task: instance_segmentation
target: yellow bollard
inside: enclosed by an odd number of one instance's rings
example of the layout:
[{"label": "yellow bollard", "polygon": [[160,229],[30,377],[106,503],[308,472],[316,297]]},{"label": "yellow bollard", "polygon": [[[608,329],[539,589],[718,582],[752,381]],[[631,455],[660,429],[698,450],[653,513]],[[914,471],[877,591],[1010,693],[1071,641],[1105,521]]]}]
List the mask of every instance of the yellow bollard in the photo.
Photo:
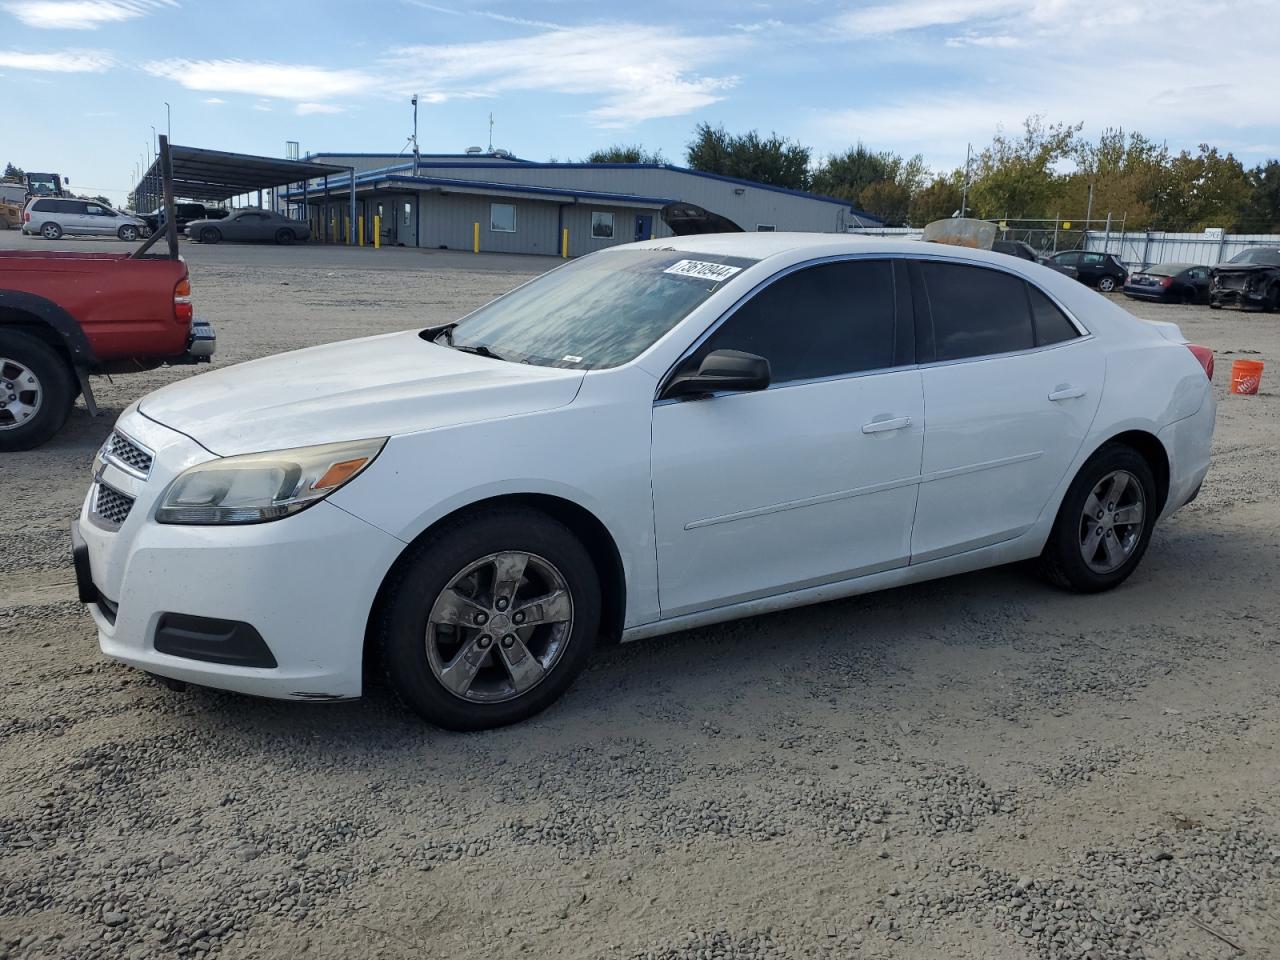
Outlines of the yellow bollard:
[{"label": "yellow bollard", "polygon": [[358,245],[362,247],[365,245],[364,224],[364,217],[362,213],[358,218]]},{"label": "yellow bollard", "polygon": [[375,250],[380,249],[381,219],[380,215],[375,214],[373,218],[373,246]]},{"label": "yellow bollard", "polygon": [[350,244],[350,219],[344,216],[342,220],[342,244]]},{"label": "yellow bollard", "polygon": [[478,221],[473,224],[473,253],[479,254],[480,250],[480,225]]},{"label": "yellow bollard", "polygon": [[562,232],[561,249],[561,258],[568,258],[569,232],[568,228],[563,228]]}]

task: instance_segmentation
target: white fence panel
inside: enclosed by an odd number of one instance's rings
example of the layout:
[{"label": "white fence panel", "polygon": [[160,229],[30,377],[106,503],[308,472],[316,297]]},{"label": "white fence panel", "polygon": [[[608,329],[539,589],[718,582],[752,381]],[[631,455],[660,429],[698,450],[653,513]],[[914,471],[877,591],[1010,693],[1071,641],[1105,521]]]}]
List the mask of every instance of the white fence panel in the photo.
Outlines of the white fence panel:
[{"label": "white fence panel", "polygon": [[1094,252],[1114,253],[1127,267],[1140,269],[1158,263],[1180,262],[1212,266],[1229,260],[1243,250],[1257,246],[1271,246],[1280,249],[1280,235],[1254,234],[1249,235],[1233,234],[1216,235],[1204,233],[1106,233],[1094,231],[1086,234],[1083,249]]}]

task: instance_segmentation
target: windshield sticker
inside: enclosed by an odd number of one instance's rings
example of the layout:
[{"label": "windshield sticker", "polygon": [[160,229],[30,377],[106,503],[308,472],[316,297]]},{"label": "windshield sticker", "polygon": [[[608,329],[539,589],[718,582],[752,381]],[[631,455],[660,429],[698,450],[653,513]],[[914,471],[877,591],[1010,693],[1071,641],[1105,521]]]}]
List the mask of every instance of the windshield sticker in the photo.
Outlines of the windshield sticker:
[{"label": "windshield sticker", "polygon": [[665,269],[664,273],[718,282],[726,280],[742,270],[741,267],[709,262],[684,259]]},{"label": "windshield sticker", "polygon": [[579,363],[583,361],[583,357],[579,356],[569,355],[565,355],[560,362],[575,363]]}]

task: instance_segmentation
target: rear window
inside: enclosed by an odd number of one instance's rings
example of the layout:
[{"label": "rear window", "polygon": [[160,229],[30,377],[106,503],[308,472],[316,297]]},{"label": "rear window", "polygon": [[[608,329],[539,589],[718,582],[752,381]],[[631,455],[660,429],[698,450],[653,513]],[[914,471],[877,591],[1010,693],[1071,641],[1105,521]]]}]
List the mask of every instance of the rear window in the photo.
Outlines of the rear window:
[{"label": "rear window", "polygon": [[43,212],[57,212],[65,209],[63,203],[57,200],[49,199],[38,199],[32,205],[32,210]]}]

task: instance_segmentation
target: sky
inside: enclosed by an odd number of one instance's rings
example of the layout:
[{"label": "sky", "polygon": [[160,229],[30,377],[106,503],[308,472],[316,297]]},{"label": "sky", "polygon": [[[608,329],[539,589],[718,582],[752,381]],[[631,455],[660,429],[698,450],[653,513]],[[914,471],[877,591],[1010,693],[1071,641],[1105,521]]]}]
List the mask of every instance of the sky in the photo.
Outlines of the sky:
[{"label": "sky", "polygon": [[122,201],[153,144],[153,127],[180,144],[281,157],[291,139],[307,152],[397,152],[412,132],[411,95],[420,96],[419,139],[423,154],[489,145],[489,115],[494,115],[493,144],[530,160],[580,160],[593,149],[619,142],[641,143],[679,164],[695,124],[704,120],[736,132],[757,129],[799,140],[821,157],[859,143],[908,155],[920,152],[935,170],[962,166],[967,143],[986,144],[998,129],[1017,130],[1026,116],[1084,124],[1086,135],[1111,127],[1137,130],[1178,150],[1212,142],[1250,164],[1280,154],[1280,0],[911,0],[791,0],[787,2],[657,0],[617,3],[606,0],[345,0],[0,0],[0,162],[69,176],[73,190]]}]

